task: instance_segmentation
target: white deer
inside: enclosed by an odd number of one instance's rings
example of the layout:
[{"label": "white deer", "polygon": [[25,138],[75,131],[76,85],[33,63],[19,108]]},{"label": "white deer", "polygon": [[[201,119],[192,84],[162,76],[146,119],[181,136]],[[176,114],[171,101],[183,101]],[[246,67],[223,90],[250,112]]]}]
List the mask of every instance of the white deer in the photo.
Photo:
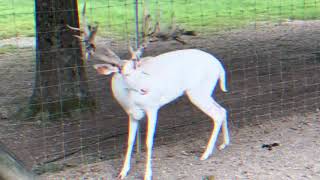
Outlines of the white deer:
[{"label": "white deer", "polygon": [[147,127],[146,146],[147,150],[146,167],[144,179],[151,179],[152,175],[151,160],[154,134],[157,120],[158,112],[161,107],[181,96],[186,94],[191,102],[211,118],[214,124],[213,130],[205,151],[200,159],[205,160],[211,155],[221,127],[224,139],[222,144],[217,148],[223,149],[230,143],[227,122],[227,111],[216,102],[212,97],[212,93],[218,80],[222,91],[227,92],[226,87],[225,70],[219,61],[213,56],[203,51],[195,49],[178,50],[166,53],[153,57],[146,57],[137,62],[136,60],[142,53],[143,47],[134,52],[131,50],[132,56],[131,60],[122,60],[113,52],[109,49],[105,50],[106,54],[95,54],[99,59],[104,60],[108,64],[99,64],[93,65],[99,74],[108,75],[113,73],[111,84],[113,94],[115,98],[129,116],[129,128],[127,150],[123,167],[118,177],[122,179],[127,176],[130,166],[130,161],[139,121],[146,115],[147,117]]},{"label": "white deer", "polygon": [[[151,160],[154,134],[157,120],[158,112],[161,107],[171,102],[177,98],[185,94],[188,96],[191,102],[211,118],[214,124],[213,130],[205,151],[200,159],[205,160],[212,154],[219,132],[222,126],[223,138],[223,143],[218,147],[220,150],[225,148],[230,142],[227,124],[227,111],[216,102],[212,97],[212,93],[218,80],[222,91],[227,92],[226,87],[225,70],[219,61],[213,56],[203,51],[195,49],[179,50],[170,52],[153,57],[146,57],[141,59],[143,52],[149,41],[144,40],[145,44],[136,51],[131,48],[129,49],[132,56],[130,60],[121,60],[114,52],[107,48],[100,47],[104,53],[93,53],[92,48],[87,48],[86,53],[106,62],[106,64],[99,64],[93,65],[99,74],[108,75],[113,74],[111,85],[113,94],[115,98],[129,116],[129,126],[127,150],[125,160],[121,171],[118,177],[120,179],[126,177],[129,170],[132,151],[136,136],[138,123],[146,114],[147,118],[147,131],[146,144],[147,150],[146,167],[144,179],[148,180],[152,178],[152,173]],[[84,38],[89,42],[92,47],[96,48],[94,40],[96,29],[88,29],[84,34]],[[147,37],[157,35],[156,31],[149,33],[145,33]],[[149,24],[150,18],[148,15],[144,23]],[[150,28],[146,24],[146,32]],[[73,29],[78,30],[80,29],[71,27]]]}]

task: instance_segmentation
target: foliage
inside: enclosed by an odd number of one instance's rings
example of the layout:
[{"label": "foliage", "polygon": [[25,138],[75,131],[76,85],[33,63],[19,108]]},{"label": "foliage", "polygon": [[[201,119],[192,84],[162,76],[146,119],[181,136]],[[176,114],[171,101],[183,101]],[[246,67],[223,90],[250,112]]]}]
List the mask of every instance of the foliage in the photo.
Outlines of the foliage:
[{"label": "foliage", "polygon": [[[160,9],[160,23],[171,23],[173,11],[179,25],[188,29],[192,29],[203,32],[208,32],[221,29],[236,27],[258,21],[279,21],[287,19],[293,19],[306,20],[319,18],[320,10],[320,0],[228,0],[164,0],[150,1],[150,13],[155,17],[159,16],[157,9]],[[100,25],[100,35],[127,36],[134,33],[134,0],[95,0],[87,2],[87,13],[89,22],[97,21]],[[34,36],[34,0],[0,0],[0,39],[16,36]],[[79,0],[79,6],[82,6],[84,0]]]}]

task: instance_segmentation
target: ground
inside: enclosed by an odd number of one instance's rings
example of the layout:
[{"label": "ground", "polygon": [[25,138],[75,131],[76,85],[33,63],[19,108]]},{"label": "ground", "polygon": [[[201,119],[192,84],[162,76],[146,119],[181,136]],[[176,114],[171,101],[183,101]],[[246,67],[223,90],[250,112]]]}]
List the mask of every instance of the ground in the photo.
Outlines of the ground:
[{"label": "ground", "polygon": [[[184,45],[174,42],[161,42],[149,46],[146,55],[155,55],[175,49],[199,48],[215,55],[224,65],[227,71],[229,93],[222,93],[219,89],[215,92],[217,101],[229,110],[229,124],[231,135],[231,145],[223,151],[216,151],[211,158],[201,162],[199,158],[207,142],[212,126],[210,120],[184,98],[174,102],[163,108],[160,112],[153,158],[154,179],[199,179],[206,176],[213,176],[219,179],[319,179],[320,170],[319,163],[319,142],[320,62],[320,21],[288,21],[279,23],[269,23],[263,22],[239,29],[200,35],[196,37],[185,37],[188,44]],[[81,114],[72,118],[67,117],[55,122],[45,122],[15,118],[14,112],[25,105],[31,93],[34,73],[34,55],[30,45],[30,40],[12,40],[0,41],[0,44],[13,44],[4,53],[0,50],[0,97],[0,135],[0,141],[4,142],[29,168],[36,165],[56,159],[53,164],[63,172],[49,172],[42,175],[43,178],[52,179],[66,177],[71,179],[83,177],[94,179],[101,177],[114,180],[121,168],[126,142],[127,123],[125,114],[113,99],[108,85],[110,79],[103,76],[97,76],[91,65],[100,62],[95,60],[87,62],[90,85],[98,103],[98,108],[95,114]],[[127,179],[143,178],[144,168],[144,156],[137,162],[133,161],[138,157],[133,156],[132,168]],[[126,58],[126,50],[116,42],[99,38],[99,44],[112,43],[115,50]],[[270,143],[280,143],[271,150],[260,147]],[[14,46],[23,47],[17,51]],[[142,132],[144,132],[144,123],[142,123]],[[46,170],[52,171],[52,166]]]},{"label": "ground", "polygon": [[[206,127],[201,127],[202,131],[195,132],[186,139],[181,140],[173,144],[157,146],[154,150],[153,161],[153,174],[155,180],[160,180],[165,179],[172,180],[179,179],[192,180],[212,176],[217,180],[232,179],[311,179],[315,180],[320,178],[320,142],[319,138],[320,128],[320,112],[313,113],[294,115],[275,120],[271,120],[258,123],[251,126],[247,125],[241,128],[231,128],[231,145],[224,150],[215,152],[208,160],[202,161],[198,160],[203,150],[209,136],[210,128]],[[106,161],[65,171],[65,172],[43,176],[49,179],[61,178],[75,179],[80,177],[84,177],[88,179],[114,179],[122,166],[123,158]],[[139,162],[135,162],[136,156],[133,156],[132,168],[127,179],[142,179],[144,171],[144,157]],[[270,150],[262,148],[262,144],[279,143],[280,146],[274,147]]]}]

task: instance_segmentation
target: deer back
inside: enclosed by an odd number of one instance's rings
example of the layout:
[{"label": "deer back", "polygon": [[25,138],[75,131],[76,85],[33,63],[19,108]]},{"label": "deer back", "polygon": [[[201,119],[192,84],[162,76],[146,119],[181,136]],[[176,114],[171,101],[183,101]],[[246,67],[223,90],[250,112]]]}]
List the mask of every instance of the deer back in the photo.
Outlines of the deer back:
[{"label": "deer back", "polygon": [[132,64],[128,64],[129,67],[124,66],[122,74],[126,84],[131,90],[131,96],[135,99],[139,99],[139,103],[147,103],[159,102],[163,104],[167,103],[182,95],[187,89],[200,88],[203,83],[206,84],[206,81],[216,82],[222,69],[221,63],[211,55],[203,51],[191,49],[186,50],[180,50],[162,54],[142,63],[138,68],[134,69],[132,68]]}]

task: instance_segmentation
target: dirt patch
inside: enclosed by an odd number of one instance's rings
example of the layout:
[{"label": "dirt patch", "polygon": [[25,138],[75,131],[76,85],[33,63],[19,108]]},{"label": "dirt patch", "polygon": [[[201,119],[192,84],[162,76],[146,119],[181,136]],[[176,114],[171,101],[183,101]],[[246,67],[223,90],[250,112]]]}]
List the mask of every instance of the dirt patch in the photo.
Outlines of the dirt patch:
[{"label": "dirt patch", "polygon": [[34,49],[35,45],[35,38],[31,37],[13,37],[15,38],[5,39],[0,40],[0,48],[4,46],[14,45],[15,46],[21,48],[33,47]]},{"label": "dirt patch", "polygon": [[[295,115],[275,120],[271,120],[250,126],[244,126],[241,128],[232,128],[232,144],[226,149],[222,151],[216,151],[211,158],[205,161],[200,161],[199,157],[204,150],[204,146],[209,136],[209,130],[206,132],[201,131],[189,133],[189,137],[172,144],[161,146],[155,146],[153,158],[153,169],[154,179],[166,179],[171,180],[181,179],[192,180],[212,176],[219,180],[228,179],[320,179],[320,141],[318,137],[320,130],[320,113],[310,113],[306,115]],[[118,159],[110,160],[65,171],[61,173],[42,176],[49,179],[60,178],[74,179],[78,178],[99,179],[115,179],[121,167],[123,159]],[[144,157],[138,162],[134,161],[136,157],[134,156],[131,170],[127,179],[143,179],[144,167]],[[271,150],[262,148],[263,143],[276,143],[280,144]]]},{"label": "dirt patch", "polygon": [[[185,97],[168,105],[160,111],[154,155],[154,179],[198,179],[204,176],[212,175],[220,179],[229,179],[235,177],[253,179],[269,179],[274,177],[282,179],[317,179],[319,172],[317,147],[319,143],[315,133],[319,131],[319,125],[320,79],[320,21],[293,21],[280,24],[263,23],[241,29],[211,34],[201,34],[196,37],[187,38],[188,46],[173,42],[161,42],[148,47],[145,55],[156,55],[175,49],[199,48],[211,53],[221,60],[227,69],[229,93],[215,92],[217,101],[229,110],[229,123],[232,135],[232,145],[224,151],[218,151],[207,161],[199,161],[198,158],[203,150],[211,130],[211,123],[206,116],[190,104]],[[13,54],[0,54],[0,102],[1,106],[0,111],[0,140],[4,143],[31,168],[32,166],[61,157],[56,163],[67,167],[81,164],[81,168],[65,171],[61,173],[45,175],[51,178],[64,176],[72,178],[86,177],[114,179],[121,165],[126,142],[127,122],[125,113],[113,99],[108,85],[110,78],[96,75],[91,65],[99,61],[89,61],[87,65],[90,86],[98,103],[96,114],[80,113],[73,118],[65,118],[55,122],[41,123],[37,121],[16,119],[10,115],[29,101],[27,97],[31,96],[34,73],[34,53],[31,47],[19,49]],[[134,164],[128,179],[143,177],[144,159]],[[109,43],[123,57],[127,57],[125,46],[119,42],[100,40],[100,44]],[[274,147],[272,151],[261,148],[262,144],[280,142],[280,147]],[[142,121],[142,133],[146,129]]]}]

